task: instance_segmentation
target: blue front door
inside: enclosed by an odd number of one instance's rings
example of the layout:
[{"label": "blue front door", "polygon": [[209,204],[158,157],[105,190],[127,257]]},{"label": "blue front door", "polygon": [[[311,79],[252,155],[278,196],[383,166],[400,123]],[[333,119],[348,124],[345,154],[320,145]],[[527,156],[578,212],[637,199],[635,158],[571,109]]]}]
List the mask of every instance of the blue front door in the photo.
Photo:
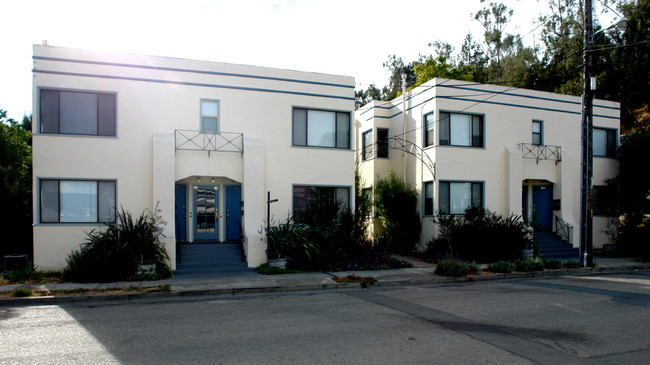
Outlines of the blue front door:
[{"label": "blue front door", "polygon": [[553,185],[549,184],[547,185],[533,185],[533,227],[539,230],[550,230],[552,222],[552,209],[553,189]]},{"label": "blue front door", "polygon": [[241,237],[241,185],[230,185],[226,187],[226,241],[239,241]]},{"label": "blue front door", "polygon": [[186,186],[181,184],[175,184],[175,223],[176,241],[186,241],[186,233],[187,223],[186,216],[187,212],[186,195]]},{"label": "blue front door", "polygon": [[194,236],[195,240],[218,240],[218,219],[219,215],[218,206],[218,186],[204,185],[194,186],[194,206],[195,210],[194,225]]}]

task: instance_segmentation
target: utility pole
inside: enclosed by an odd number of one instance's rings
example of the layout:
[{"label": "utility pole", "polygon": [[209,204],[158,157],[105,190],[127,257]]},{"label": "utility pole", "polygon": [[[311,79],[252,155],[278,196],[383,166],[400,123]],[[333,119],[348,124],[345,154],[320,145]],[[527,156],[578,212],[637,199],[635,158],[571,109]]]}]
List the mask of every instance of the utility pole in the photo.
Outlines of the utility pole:
[{"label": "utility pole", "polygon": [[[404,72],[401,76],[402,85],[403,107],[403,114],[404,118],[403,125],[403,136],[404,140],[407,140],[407,122],[406,99],[406,75]],[[408,154],[403,150],[403,181],[406,182],[407,180],[407,172]]]},{"label": "utility pole", "polygon": [[580,234],[580,259],[583,266],[591,266],[593,262],[593,208],[592,204],[593,192],[592,188],[593,172],[593,89],[595,89],[594,81],[592,81],[593,66],[592,47],[592,0],[585,0],[584,11],[584,78],[583,82],[584,88],[582,99],[582,134],[581,195]]}]

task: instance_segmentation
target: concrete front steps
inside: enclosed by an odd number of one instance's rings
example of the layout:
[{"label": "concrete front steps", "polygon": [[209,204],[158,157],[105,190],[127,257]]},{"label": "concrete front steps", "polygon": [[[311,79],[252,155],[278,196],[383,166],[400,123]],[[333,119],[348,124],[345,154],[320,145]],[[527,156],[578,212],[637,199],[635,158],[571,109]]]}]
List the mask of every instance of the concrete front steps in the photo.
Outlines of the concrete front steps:
[{"label": "concrete front steps", "polygon": [[555,259],[564,261],[571,260],[578,260],[579,256],[579,249],[574,247],[552,232],[534,232],[534,243],[538,246],[540,257],[548,259]]},{"label": "concrete front steps", "polygon": [[207,242],[205,243],[198,243],[184,244],[180,245],[181,262],[177,266],[175,273],[174,271],[175,278],[182,279],[204,278],[227,277],[257,275],[255,268],[248,268],[243,255],[240,244],[236,243],[225,243]]}]

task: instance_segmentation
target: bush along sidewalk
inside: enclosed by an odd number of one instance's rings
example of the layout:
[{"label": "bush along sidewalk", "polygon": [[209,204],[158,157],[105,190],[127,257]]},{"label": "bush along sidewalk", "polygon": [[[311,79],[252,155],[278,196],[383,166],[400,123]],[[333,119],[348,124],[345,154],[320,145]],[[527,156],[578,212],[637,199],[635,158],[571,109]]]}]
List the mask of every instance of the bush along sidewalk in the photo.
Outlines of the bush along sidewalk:
[{"label": "bush along sidewalk", "polygon": [[436,266],[435,273],[442,276],[451,277],[456,277],[486,273],[502,273],[525,272],[532,272],[553,270],[582,268],[577,261],[569,261],[563,262],[552,259],[544,260],[540,258],[526,258],[518,259],[513,261],[503,260],[488,264],[485,270],[481,271],[475,262],[468,262],[463,260],[457,256],[448,256],[441,257]]}]

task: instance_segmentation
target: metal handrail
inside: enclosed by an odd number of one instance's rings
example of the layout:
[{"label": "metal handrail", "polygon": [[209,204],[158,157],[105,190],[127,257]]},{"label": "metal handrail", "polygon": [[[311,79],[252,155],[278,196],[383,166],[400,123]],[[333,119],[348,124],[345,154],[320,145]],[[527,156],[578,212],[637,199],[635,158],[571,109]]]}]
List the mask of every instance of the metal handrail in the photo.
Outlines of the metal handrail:
[{"label": "metal handrail", "polygon": [[191,130],[181,130],[177,129],[175,132],[175,146],[176,150],[205,151],[234,152],[243,153],[243,133],[220,132]]},{"label": "metal handrail", "polygon": [[558,216],[553,214],[553,226],[552,231],[565,240],[570,244],[572,244],[573,226],[568,223]]},{"label": "metal handrail", "polygon": [[555,160],[556,165],[562,160],[561,155],[561,146],[545,145],[538,145],[526,143],[519,143],[518,146],[522,153],[522,158],[527,159],[535,159],[537,164],[541,160]]}]

